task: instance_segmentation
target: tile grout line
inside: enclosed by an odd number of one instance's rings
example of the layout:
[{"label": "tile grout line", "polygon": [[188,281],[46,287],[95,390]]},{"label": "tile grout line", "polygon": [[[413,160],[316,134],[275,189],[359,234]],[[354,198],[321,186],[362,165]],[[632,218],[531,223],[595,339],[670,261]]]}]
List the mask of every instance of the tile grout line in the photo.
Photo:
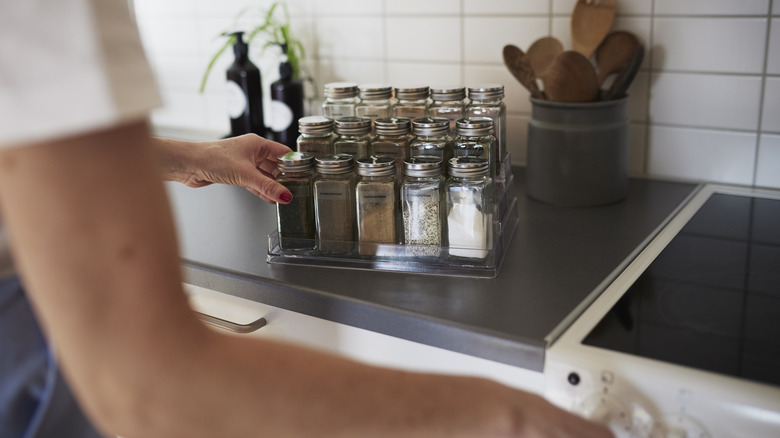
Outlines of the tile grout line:
[{"label": "tile grout line", "polygon": [[460,83],[465,85],[466,80],[465,51],[465,8],[464,6],[465,0],[459,0],[460,9],[459,13],[460,21],[460,48],[459,52],[460,56]]},{"label": "tile grout line", "polygon": [[758,119],[756,129],[755,152],[753,167],[752,186],[756,186],[758,182],[759,159],[761,148],[762,126],[766,88],[768,68],[768,62],[770,54],[771,35],[772,25],[772,2],[770,2],[766,17],[767,19],[764,56],[763,71],[761,78],[761,91],[759,97]]},{"label": "tile grout line", "polygon": [[655,1],[651,1],[650,22],[650,27],[646,50],[648,68],[649,68],[647,84],[645,90],[645,96],[646,127],[644,135],[644,145],[642,161],[642,174],[649,177],[649,165],[650,149],[651,131],[653,124],[652,118],[650,113],[651,109],[651,91],[653,79],[653,50],[652,50],[654,39],[655,2]]}]

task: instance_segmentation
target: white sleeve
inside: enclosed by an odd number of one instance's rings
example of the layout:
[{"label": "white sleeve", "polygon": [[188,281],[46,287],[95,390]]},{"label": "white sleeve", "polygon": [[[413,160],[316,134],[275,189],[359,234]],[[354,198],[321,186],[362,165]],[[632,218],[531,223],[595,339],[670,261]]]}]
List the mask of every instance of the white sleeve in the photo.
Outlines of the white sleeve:
[{"label": "white sleeve", "polygon": [[161,104],[159,92],[149,65],[144,55],[139,35],[125,0],[3,0],[0,4],[0,147],[41,141],[108,127],[121,122],[146,118],[151,110]]}]

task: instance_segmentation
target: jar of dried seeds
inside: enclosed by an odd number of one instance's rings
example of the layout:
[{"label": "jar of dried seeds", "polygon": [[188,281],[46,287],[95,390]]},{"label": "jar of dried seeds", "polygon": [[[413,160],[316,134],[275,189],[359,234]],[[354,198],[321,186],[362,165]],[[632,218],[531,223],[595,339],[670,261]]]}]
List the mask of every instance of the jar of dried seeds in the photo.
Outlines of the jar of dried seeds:
[{"label": "jar of dried seeds", "polygon": [[299,130],[300,134],[297,140],[296,144],[298,152],[308,153],[316,157],[314,158],[333,154],[333,144],[335,137],[333,131],[334,123],[331,119],[321,116],[310,116],[299,119]]},{"label": "jar of dried seeds", "polygon": [[342,82],[327,83],[324,87],[325,100],[322,105],[322,115],[332,119],[337,119],[343,117],[352,117],[356,115],[355,111],[358,100],[358,87],[356,83]]},{"label": "jar of dried seeds", "polygon": [[493,122],[494,135],[496,139],[496,151],[492,154],[494,158],[491,164],[494,168],[491,172],[493,176],[503,180],[506,176],[502,166],[508,153],[506,141],[506,107],[503,101],[504,95],[504,86],[500,84],[484,84],[469,87],[468,92],[469,101],[466,106],[465,113],[465,118],[476,118],[485,117],[490,118]]},{"label": "jar of dried seeds", "polygon": [[277,203],[277,227],[279,238],[279,248],[285,252],[297,252],[315,249],[315,236],[316,232],[314,206],[314,198],[312,188],[312,179],[314,167],[314,156],[307,153],[291,152],[277,158],[277,163],[279,174],[275,177],[276,181],[288,188],[293,196],[292,202],[285,204]]},{"label": "jar of dried seeds", "polygon": [[431,103],[428,110],[428,116],[436,118],[445,118],[449,120],[450,135],[455,135],[456,131],[456,121],[466,117],[465,113],[466,99],[466,91],[465,87],[433,87],[430,89]]},{"label": "jar of dried seeds", "polygon": [[449,255],[454,258],[473,259],[481,260],[486,258],[493,245],[493,204],[492,200],[493,182],[489,175],[489,163],[486,159],[471,157],[456,157],[449,160],[449,176],[445,184],[445,189],[447,196],[447,243],[449,247]]},{"label": "jar of dried seeds", "polygon": [[456,121],[456,129],[457,135],[453,143],[453,157],[473,157],[486,159],[490,164],[490,176],[493,177],[496,169],[494,165],[496,142],[493,132],[493,123],[491,118],[468,118]]},{"label": "jar of dried seeds", "polygon": [[442,162],[447,162],[452,156],[452,152],[453,146],[452,142],[453,138],[449,136],[449,123],[448,119],[442,118],[426,118],[415,119],[412,123],[413,138],[410,144],[410,156],[435,156]]},{"label": "jar of dried seeds", "polygon": [[347,154],[356,159],[368,156],[369,150],[371,123],[371,119],[364,117],[346,117],[335,120],[335,132],[337,136],[334,143],[334,154]]},{"label": "jar of dried seeds", "polygon": [[353,252],[355,237],[355,184],[354,161],[350,155],[330,155],[315,159],[317,174],[313,181],[317,240],[317,247],[320,253],[326,254],[347,255]]},{"label": "jar of dried seeds", "polygon": [[446,205],[443,193],[444,179],[442,175],[443,171],[443,162],[437,157],[423,156],[409,158],[405,162],[405,176],[401,188],[401,201],[403,232],[403,242],[406,247],[406,254],[415,257],[439,257],[443,243],[445,211]]},{"label": "jar of dried seeds", "polygon": [[429,86],[415,86],[413,87],[398,87],[394,88],[396,101],[392,108],[393,117],[405,117],[412,120],[426,116],[429,103]]},{"label": "jar of dried seeds", "polygon": [[370,145],[370,155],[393,158],[396,164],[396,170],[397,180],[400,185],[403,175],[404,160],[410,156],[409,147],[411,140],[410,129],[411,131],[411,121],[407,118],[393,118],[376,119],[374,123],[375,129],[375,136]]},{"label": "jar of dried seeds", "polygon": [[357,160],[357,166],[358,180],[356,186],[357,212],[358,247],[359,255],[392,255],[392,250],[383,250],[382,245],[393,245],[397,243],[396,236],[396,208],[397,198],[395,162],[394,158],[369,156]]}]

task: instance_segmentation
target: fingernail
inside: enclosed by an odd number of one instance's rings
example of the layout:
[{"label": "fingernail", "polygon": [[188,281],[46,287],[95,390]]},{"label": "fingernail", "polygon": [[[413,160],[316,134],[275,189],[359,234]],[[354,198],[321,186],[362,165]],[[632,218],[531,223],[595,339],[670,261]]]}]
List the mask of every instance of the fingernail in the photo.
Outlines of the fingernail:
[{"label": "fingernail", "polygon": [[281,202],[282,201],[288,203],[292,200],[292,196],[289,192],[285,192],[280,195]]}]

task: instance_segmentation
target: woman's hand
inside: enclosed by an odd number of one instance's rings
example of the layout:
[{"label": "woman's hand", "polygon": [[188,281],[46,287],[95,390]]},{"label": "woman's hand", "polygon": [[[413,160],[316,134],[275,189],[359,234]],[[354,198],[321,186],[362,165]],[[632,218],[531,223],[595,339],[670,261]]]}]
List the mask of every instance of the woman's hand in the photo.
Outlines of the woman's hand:
[{"label": "woman's hand", "polygon": [[153,141],[161,165],[164,180],[180,182],[190,187],[201,187],[216,183],[241,186],[270,203],[278,202],[287,203],[291,201],[292,196],[289,190],[273,180],[278,172],[276,158],[291,151],[288,147],[253,134],[246,135],[208,142],[194,142],[157,138]]}]

